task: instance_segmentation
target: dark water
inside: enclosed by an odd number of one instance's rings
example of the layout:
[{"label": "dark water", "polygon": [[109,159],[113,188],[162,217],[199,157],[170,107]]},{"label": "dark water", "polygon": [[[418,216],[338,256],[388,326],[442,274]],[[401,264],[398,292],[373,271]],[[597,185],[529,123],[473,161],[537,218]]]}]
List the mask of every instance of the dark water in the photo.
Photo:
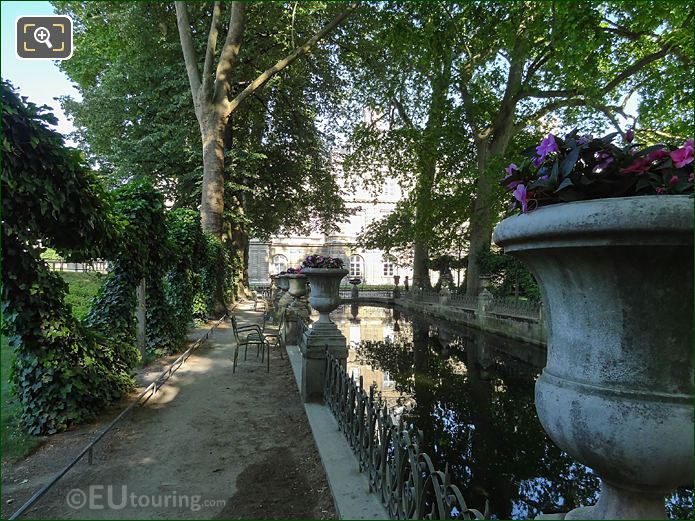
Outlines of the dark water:
[{"label": "dark water", "polygon": [[[578,463],[554,445],[544,432],[536,416],[534,402],[534,383],[545,362],[545,348],[517,342],[446,323],[437,323],[388,308],[368,306],[345,306],[331,315],[350,343],[348,370],[355,378],[362,376],[366,387],[375,382],[393,415],[424,432],[425,449],[438,469],[443,469],[448,462],[453,484],[460,486],[469,507],[483,509],[487,498],[492,516],[501,519],[531,519],[540,513],[565,512],[580,505],[593,504],[598,496],[599,481],[590,469]],[[670,518],[690,519],[693,513],[692,490],[681,489],[666,502]]]}]

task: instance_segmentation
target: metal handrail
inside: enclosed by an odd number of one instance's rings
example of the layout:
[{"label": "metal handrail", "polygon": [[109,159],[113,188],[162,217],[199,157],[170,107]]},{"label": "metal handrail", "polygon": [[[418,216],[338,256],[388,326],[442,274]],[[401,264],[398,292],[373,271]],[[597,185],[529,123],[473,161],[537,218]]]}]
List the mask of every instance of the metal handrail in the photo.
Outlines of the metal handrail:
[{"label": "metal handrail", "polygon": [[88,454],[89,464],[93,464],[93,450],[95,445],[124,417],[137,405],[143,406],[150,398],[156,394],[159,389],[170,377],[204,341],[208,339],[210,334],[217,328],[227,315],[226,312],[205,334],[195,342],[161,373],[157,379],[153,382],[125,409],[102,431],[65,467],[45,485],[40,489],[11,516],[9,520],[15,520],[25,512],[54,485],[75,465],[83,458],[85,454]]}]

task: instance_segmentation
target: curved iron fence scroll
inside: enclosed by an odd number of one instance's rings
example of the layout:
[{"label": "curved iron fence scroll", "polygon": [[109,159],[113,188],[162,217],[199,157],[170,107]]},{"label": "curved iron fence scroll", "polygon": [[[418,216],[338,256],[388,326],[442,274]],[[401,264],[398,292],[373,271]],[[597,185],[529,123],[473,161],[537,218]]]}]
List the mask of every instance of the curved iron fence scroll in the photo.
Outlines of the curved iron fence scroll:
[{"label": "curved iron fence scroll", "polygon": [[392,519],[481,519],[489,517],[487,501],[484,515],[479,510],[468,508],[459,488],[451,483],[447,467],[443,472],[436,470],[429,456],[421,451],[422,432],[411,433],[403,427],[402,421],[395,425],[386,407],[375,398],[375,385],[370,386],[369,393],[364,391],[362,376],[357,383],[348,374],[338,359],[327,353],[327,362],[324,395],[325,401],[337,420],[340,429],[345,435],[358,460],[360,472],[367,472],[370,492],[377,493]]}]

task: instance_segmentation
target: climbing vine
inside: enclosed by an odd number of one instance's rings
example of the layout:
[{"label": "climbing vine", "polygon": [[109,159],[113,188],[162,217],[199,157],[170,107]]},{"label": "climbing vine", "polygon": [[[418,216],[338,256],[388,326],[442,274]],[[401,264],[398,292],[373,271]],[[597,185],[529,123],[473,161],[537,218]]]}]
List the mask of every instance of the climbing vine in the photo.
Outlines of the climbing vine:
[{"label": "climbing vine", "polygon": [[[237,277],[232,252],[219,241],[202,233],[199,212],[182,208],[166,212],[163,196],[147,178],[136,178],[108,195],[97,175],[88,168],[80,152],[65,147],[62,136],[47,126],[57,122],[50,112],[19,97],[8,82],[2,82],[2,113],[4,133],[2,145],[2,257],[3,267],[2,306],[3,320],[2,329],[16,355],[12,375],[14,387],[23,409],[22,422],[30,434],[51,434],[90,419],[132,387],[131,369],[141,360],[136,345],[136,286],[145,278],[147,310],[146,323],[147,356],[173,352],[181,345],[193,316],[206,319],[214,310],[216,281],[222,281],[223,301],[230,302]],[[100,258],[110,260],[110,270],[82,323],[76,319],[64,299],[68,286],[58,274],[51,272],[41,254],[49,247],[64,258],[78,262]]]},{"label": "climbing vine", "polygon": [[35,434],[48,434],[63,430],[71,423],[91,419],[106,405],[125,393],[133,385],[128,370],[134,359],[133,351],[119,351],[114,345],[95,335],[75,319],[64,299],[68,285],[39,257],[46,247],[52,248],[65,257],[76,261],[107,257],[119,234],[119,223],[98,177],[89,170],[79,152],[65,147],[62,136],[50,128],[57,120],[45,107],[39,107],[18,96],[10,84],[2,81],[2,123],[3,127],[1,188],[2,194],[2,246],[3,276],[2,299],[3,331],[16,355],[12,373],[14,388],[23,409],[22,421],[28,432]]},{"label": "climbing vine", "polygon": [[153,356],[174,351],[183,336],[176,330],[173,306],[166,298],[165,285],[163,277],[171,261],[163,197],[148,179],[135,179],[114,192],[116,214],[124,223],[118,246],[111,259],[111,269],[104,283],[100,289],[85,320],[86,324],[109,338],[130,346],[135,345],[136,327],[136,288],[144,277],[147,297],[146,336],[147,353]]}]

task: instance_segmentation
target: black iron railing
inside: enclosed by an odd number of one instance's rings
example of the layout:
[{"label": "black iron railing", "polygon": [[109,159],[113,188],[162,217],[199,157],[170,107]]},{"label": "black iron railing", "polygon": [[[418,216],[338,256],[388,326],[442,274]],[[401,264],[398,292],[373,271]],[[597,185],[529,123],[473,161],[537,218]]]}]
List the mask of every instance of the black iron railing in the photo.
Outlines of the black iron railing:
[{"label": "black iron railing", "polygon": [[422,431],[412,432],[404,428],[402,423],[395,424],[386,406],[375,397],[375,385],[370,386],[369,393],[364,390],[361,376],[358,383],[349,376],[339,360],[327,353],[327,362],[324,395],[325,401],[337,420],[340,429],[345,435],[358,460],[360,472],[367,472],[370,491],[379,495],[382,502],[392,519],[483,519],[488,517],[488,505],[485,506],[485,515],[478,510],[468,508],[458,487],[450,482],[448,468],[443,471],[436,470],[429,456],[421,451]]}]

